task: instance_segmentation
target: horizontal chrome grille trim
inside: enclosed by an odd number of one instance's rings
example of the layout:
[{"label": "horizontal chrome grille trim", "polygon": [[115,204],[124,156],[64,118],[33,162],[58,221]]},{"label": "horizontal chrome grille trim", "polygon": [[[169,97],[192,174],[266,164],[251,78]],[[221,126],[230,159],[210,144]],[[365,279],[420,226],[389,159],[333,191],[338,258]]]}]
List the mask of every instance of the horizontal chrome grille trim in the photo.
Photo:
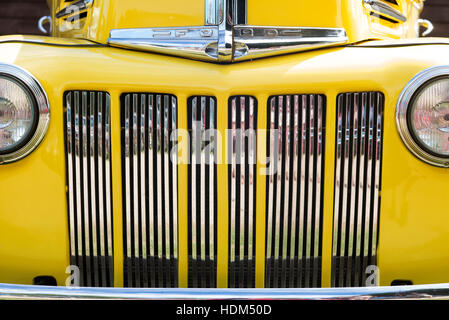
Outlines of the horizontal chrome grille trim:
[{"label": "horizontal chrome grille trim", "polygon": [[217,102],[214,97],[206,96],[193,96],[188,99],[188,128],[190,132],[190,143],[191,149],[189,162],[188,187],[189,210],[188,219],[188,286],[192,288],[215,288],[217,284],[216,278],[217,270],[217,197],[217,171],[215,158],[216,138],[211,130],[216,129],[216,118]]},{"label": "horizontal chrome grille trim", "polygon": [[140,93],[128,93],[121,96],[122,109],[122,146],[123,185],[124,237],[125,241],[124,282],[125,287],[153,287],[172,288],[178,286],[178,239],[177,176],[176,159],[170,159],[170,152],[175,145],[176,141],[171,141],[170,136],[177,127],[177,100],[175,96],[166,94]]},{"label": "horizontal chrome grille trim", "polygon": [[268,122],[269,130],[268,148],[270,163],[267,181],[267,224],[266,267],[265,288],[288,288],[317,287],[321,286],[322,199],[324,170],[324,157],[326,100],[324,95],[288,95],[270,97],[268,104]]},{"label": "horizontal chrome grille trim", "polygon": [[256,164],[257,154],[256,150],[257,144],[256,140],[257,116],[257,101],[254,97],[244,96],[234,96],[229,99],[229,126],[231,130],[230,149],[232,151],[231,162],[229,169],[230,190],[229,195],[229,220],[230,230],[229,245],[230,249],[228,271],[228,287],[233,288],[255,288],[255,248],[256,194]]},{"label": "horizontal chrome grille trim", "polygon": [[436,300],[449,299],[449,284],[442,284],[407,286],[390,286],[359,288],[338,288],[296,289],[273,289],[269,290],[263,289],[152,289],[108,288],[71,288],[60,286],[59,287],[0,284],[0,298],[5,299],[16,299],[20,300],[33,299],[84,300],[88,299],[105,300],[117,299],[136,300],[220,300],[323,300],[365,300],[390,300],[394,299],[411,300]]},{"label": "horizontal chrome grille trim", "polygon": [[333,243],[332,276],[332,287],[350,287],[365,286],[367,277],[372,272],[367,273],[368,266],[377,266],[377,246],[380,200],[381,176],[381,168],[383,137],[384,97],[382,93],[377,92],[341,93],[337,99],[337,127],[335,189]]},{"label": "horizontal chrome grille trim", "polygon": [[90,287],[105,287],[114,286],[113,265],[111,176],[110,115],[110,97],[108,93],[87,91],[69,91],[64,94],[66,141],[67,155],[66,159],[67,169],[68,197],[71,264],[78,266],[80,273],[80,285]]}]

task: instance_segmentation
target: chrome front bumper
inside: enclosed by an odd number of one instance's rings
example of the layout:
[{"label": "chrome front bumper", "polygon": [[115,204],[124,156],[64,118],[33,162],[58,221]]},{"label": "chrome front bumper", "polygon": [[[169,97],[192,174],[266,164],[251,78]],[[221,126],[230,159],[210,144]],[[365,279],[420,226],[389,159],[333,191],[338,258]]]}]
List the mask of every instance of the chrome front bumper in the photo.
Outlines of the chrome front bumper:
[{"label": "chrome front bumper", "polygon": [[135,289],[113,288],[89,288],[55,287],[0,284],[0,299],[40,299],[77,300],[107,300],[111,299],[130,300],[382,300],[405,299],[449,299],[449,284],[385,287],[349,288],[291,289]]}]

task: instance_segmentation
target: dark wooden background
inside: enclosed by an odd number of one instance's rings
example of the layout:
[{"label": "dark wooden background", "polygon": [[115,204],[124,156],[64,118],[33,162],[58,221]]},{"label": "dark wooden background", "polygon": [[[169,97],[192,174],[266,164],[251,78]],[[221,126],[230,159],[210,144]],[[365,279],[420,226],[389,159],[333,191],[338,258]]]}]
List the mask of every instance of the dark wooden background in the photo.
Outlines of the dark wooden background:
[{"label": "dark wooden background", "polygon": [[[37,27],[37,23],[40,17],[50,14],[45,0],[0,0],[0,34],[41,34]],[[449,37],[449,0],[426,0],[422,17],[431,20],[436,28],[430,36],[438,36]]]}]

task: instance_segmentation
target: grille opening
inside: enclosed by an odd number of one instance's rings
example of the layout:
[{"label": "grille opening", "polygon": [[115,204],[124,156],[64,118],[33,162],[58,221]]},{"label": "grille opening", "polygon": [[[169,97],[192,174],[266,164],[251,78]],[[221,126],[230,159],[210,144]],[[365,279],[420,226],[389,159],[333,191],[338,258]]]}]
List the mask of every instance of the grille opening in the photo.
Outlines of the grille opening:
[{"label": "grille opening", "polygon": [[171,141],[171,134],[177,127],[177,100],[175,96],[167,94],[139,93],[126,93],[121,96],[122,157],[124,244],[124,279],[125,287],[158,287],[169,288],[178,286],[178,211],[177,168],[176,159],[170,159],[170,152],[175,145],[176,141]]},{"label": "grille opening", "polygon": [[377,266],[377,249],[382,165],[383,119],[384,97],[382,93],[377,92],[342,93],[337,97],[336,150],[333,247],[332,276],[332,287],[365,287],[369,268]]},{"label": "grille opening", "polygon": [[[268,104],[268,121],[270,133],[267,143],[268,156],[271,164],[277,166],[277,174],[267,176],[267,220],[266,267],[265,288],[288,288],[321,287],[322,223],[325,136],[326,98],[322,95],[294,95],[292,96],[278,96],[270,97]],[[274,130],[278,130],[279,134],[275,134]]]},{"label": "grille opening", "polygon": [[234,96],[229,99],[228,111],[229,115],[230,143],[229,150],[232,150],[228,173],[229,191],[228,195],[229,211],[229,224],[230,228],[229,241],[228,286],[232,288],[255,288],[255,282],[256,214],[257,197],[256,188],[257,132],[257,100],[250,96]]},{"label": "grille opening", "polygon": [[188,99],[188,128],[190,135],[190,144],[188,178],[188,282],[189,288],[214,288],[218,285],[216,279],[217,261],[217,170],[215,158],[216,138],[210,134],[210,129],[216,129],[217,101],[215,97],[207,96],[193,96]]},{"label": "grille opening", "polygon": [[67,152],[66,157],[66,169],[68,188],[67,194],[69,213],[69,230],[71,259],[71,265],[78,266],[80,286],[97,287],[108,287],[113,286],[113,236],[111,176],[110,117],[110,97],[108,93],[91,91],[69,91],[64,94],[64,123],[66,131],[65,144]]}]

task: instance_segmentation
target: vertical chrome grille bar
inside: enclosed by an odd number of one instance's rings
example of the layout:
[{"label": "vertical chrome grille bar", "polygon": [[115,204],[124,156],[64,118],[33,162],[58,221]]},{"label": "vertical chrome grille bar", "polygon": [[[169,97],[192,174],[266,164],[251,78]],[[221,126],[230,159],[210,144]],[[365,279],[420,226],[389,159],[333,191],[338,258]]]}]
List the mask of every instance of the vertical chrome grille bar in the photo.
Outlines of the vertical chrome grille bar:
[{"label": "vertical chrome grille bar", "polygon": [[156,171],[155,173],[156,177],[155,182],[156,180],[157,208],[156,212],[157,216],[157,259],[158,287],[163,287],[163,269],[162,265],[163,253],[163,209],[164,211],[163,202],[163,193],[162,177],[163,173],[162,162],[162,114],[163,110],[162,103],[162,95],[156,95],[156,164]]},{"label": "vertical chrome grille bar", "polygon": [[[237,154],[237,146],[236,148],[237,140],[237,106],[236,99],[231,100],[231,115],[232,145],[231,149],[232,151],[231,176],[230,181],[230,189],[231,187],[230,196],[231,194],[230,208],[230,264],[234,265],[236,261],[236,251],[235,247],[236,239],[236,219],[237,197]],[[233,288],[235,281],[235,274],[231,268],[229,273],[230,287]]]},{"label": "vertical chrome grille bar", "polygon": [[[354,230],[355,224],[355,213],[356,201],[355,195],[357,180],[358,141],[358,125],[359,121],[358,116],[358,110],[353,103],[352,95],[347,97],[349,99],[348,104],[352,109],[353,113],[352,116],[352,133],[350,157],[350,163],[351,161],[350,170],[350,190],[349,223],[348,246],[348,251],[347,274],[352,276],[353,272],[352,270],[353,264],[353,249],[355,248],[354,239],[354,234],[357,230]],[[352,282],[351,276],[346,276],[346,286],[349,287],[351,286]]]},{"label": "vertical chrome grille bar", "polygon": [[[73,99],[72,94],[73,93],[69,92],[66,97],[66,105],[67,111],[66,116],[67,138],[67,175],[68,181],[74,181],[74,147],[72,141],[73,137],[74,137],[72,117],[73,109]],[[68,183],[69,187],[68,199],[69,211],[69,220],[70,226],[76,226],[75,219],[76,212],[75,211],[75,200],[74,198],[75,192],[73,183]],[[70,240],[71,264],[74,265],[77,263],[75,258],[77,254],[76,249],[76,238],[75,233],[76,231],[74,227],[71,227],[69,231],[70,235]]]},{"label": "vertical chrome grille bar", "polygon": [[254,261],[255,253],[254,239],[255,215],[256,205],[254,201],[255,197],[255,176],[256,132],[257,101],[254,97],[246,96],[234,96],[229,99],[229,125],[232,129],[231,133],[232,137],[231,142],[232,158],[229,167],[230,194],[229,221],[231,227],[230,232],[229,245],[230,249],[228,286],[234,288],[251,288],[255,287],[255,265]]},{"label": "vertical chrome grille bar", "polygon": [[[148,257],[147,244],[147,223],[146,219],[147,215],[147,202],[146,197],[147,193],[146,188],[146,180],[140,177],[140,202],[141,206],[140,213],[140,218],[141,224],[140,226],[142,238],[142,266],[143,270],[142,275],[142,287],[149,287],[148,274],[145,270],[148,270],[147,257]],[[140,166],[139,170],[140,176],[147,176],[148,174],[146,171],[146,148],[147,150],[146,141],[146,128],[145,130],[146,119],[148,116],[146,112],[147,106],[146,99],[146,95],[142,95],[140,100],[140,118],[139,122],[140,126],[140,143],[139,150],[140,162]]]},{"label": "vertical chrome grille bar", "polygon": [[[325,97],[320,95],[271,96],[269,103],[271,111],[268,115],[268,121],[271,129],[269,143],[270,157],[271,161],[277,161],[277,171],[274,176],[267,176],[268,189],[267,196],[267,228],[266,287],[319,287],[321,283],[321,260],[322,180],[324,169],[324,158],[323,154],[324,146]],[[275,138],[274,129],[278,129],[279,135]]]},{"label": "vertical chrome grille bar", "polygon": [[336,161],[333,244],[332,283],[333,287],[354,286],[365,286],[367,265],[376,265],[377,244],[380,195],[382,142],[384,97],[382,93],[376,92],[362,92],[360,93],[348,93],[339,95],[337,101],[337,136]]},{"label": "vertical chrome grille bar", "polygon": [[176,129],[177,113],[177,101],[175,96],[160,94],[134,93],[122,94],[121,102],[124,106],[122,116],[122,140],[124,144],[124,151],[122,157],[125,172],[123,180],[125,221],[125,236],[127,243],[125,250],[125,287],[177,287],[177,271],[177,248],[178,244],[177,227],[177,165],[170,157],[172,132]]},{"label": "vertical chrome grille bar", "polygon": [[[316,176],[315,180],[316,186],[316,194],[315,199],[321,199],[322,185],[323,176],[322,172],[323,166],[323,108],[324,101],[322,96],[317,96],[316,117],[316,124],[315,142],[316,144],[315,148],[316,152]],[[312,286],[317,287],[321,279],[317,279],[321,276],[320,268],[321,270],[321,251],[320,247],[321,231],[321,215],[318,213],[321,212],[322,202],[315,200],[315,204],[314,213],[315,217],[314,226],[313,253],[313,267]]]},{"label": "vertical chrome grille bar", "polygon": [[69,229],[71,253],[71,263],[79,267],[80,271],[80,286],[113,286],[113,266],[110,262],[113,254],[112,241],[112,230],[103,222],[107,219],[112,222],[112,218],[109,211],[104,208],[112,208],[110,184],[110,167],[106,167],[106,154],[109,158],[110,145],[104,141],[110,139],[110,132],[105,128],[110,118],[109,109],[104,111],[104,106],[110,99],[108,94],[101,92],[75,91],[67,91],[64,96],[66,134],[65,138],[67,154],[67,169]]},{"label": "vertical chrome grille bar", "polygon": [[249,212],[248,221],[248,282],[248,286],[255,287],[255,246],[255,215],[256,205],[255,201],[256,183],[256,167],[257,147],[256,128],[257,130],[256,122],[257,110],[256,100],[250,97],[249,102],[249,125],[250,135],[248,139],[248,155],[249,159],[248,186],[249,190],[248,194],[248,214]]},{"label": "vertical chrome grille bar", "polygon": [[210,129],[216,129],[216,101],[214,97],[204,96],[193,96],[188,99],[188,125],[191,132],[191,148],[189,172],[189,217],[188,221],[189,239],[188,253],[189,257],[188,268],[188,287],[216,287],[216,261],[217,249],[215,244],[217,232],[216,225],[216,183],[215,144],[215,137],[210,133]]},{"label": "vertical chrome grille bar", "polygon": [[[211,279],[216,277],[214,270],[215,260],[215,204],[216,200],[215,193],[215,188],[209,188],[209,256],[209,264],[212,270],[211,273]],[[215,150],[217,150],[216,138],[213,132],[209,137],[211,145],[212,144],[214,149],[211,149],[209,156],[209,171],[210,185],[213,186],[215,185],[215,165],[214,167],[215,159]],[[215,101],[213,98],[209,98],[210,104],[209,123],[209,130],[216,128],[215,117]]]},{"label": "vertical chrome grille bar", "polygon": [[283,159],[283,137],[284,133],[283,124],[283,97],[278,97],[278,128],[279,132],[277,138],[277,158],[278,168],[276,188],[275,226],[274,237],[274,264],[273,281],[274,287],[279,287],[279,255],[281,236],[280,234],[281,230],[280,224],[281,222],[281,206],[282,198],[281,200],[283,182],[282,177],[282,171],[284,166]]},{"label": "vertical chrome grille bar", "polygon": [[[375,134],[376,132],[375,141],[375,151],[374,162],[375,160],[374,169],[374,194],[373,199],[378,199],[380,193],[381,171],[382,152],[383,128],[383,111],[382,107],[384,103],[382,96],[379,96],[376,103],[376,127]],[[378,224],[379,206],[379,201],[374,201],[373,208],[373,223],[372,240],[371,255],[372,259],[377,255]],[[374,261],[370,262],[374,264]]]},{"label": "vertical chrome grille bar", "polygon": [[305,264],[306,262],[305,271],[305,276],[306,286],[310,286],[311,280],[311,268],[312,246],[312,226],[314,203],[313,205],[314,182],[315,151],[315,106],[315,96],[309,96],[310,110],[308,117],[309,140],[308,141],[308,173],[307,210],[306,250]]},{"label": "vertical chrome grille bar", "polygon": [[[125,137],[124,141],[125,163],[125,202],[126,222],[126,248],[127,260],[130,264],[132,259],[131,235],[132,237],[131,230],[131,188],[131,147],[132,143],[131,142],[132,136],[130,135],[131,131],[131,125],[130,121],[131,117],[131,107],[130,98],[128,95],[125,100]],[[128,272],[125,276],[128,283],[132,283],[132,267],[128,265]]]},{"label": "vertical chrome grille bar", "polygon": [[266,269],[266,283],[264,287],[271,288],[272,278],[272,269],[271,265],[273,262],[272,247],[273,237],[273,233],[274,199],[275,199],[274,195],[275,173],[278,169],[278,165],[275,154],[276,138],[275,129],[276,131],[275,120],[276,104],[275,99],[271,99],[268,112],[270,116],[268,123],[269,125],[269,162],[269,166],[267,172],[268,195],[267,200],[267,236],[266,257],[268,266]]},{"label": "vertical chrome grille bar", "polygon": [[[177,169],[178,161],[177,156],[178,156],[176,147],[173,147],[174,151],[173,158],[171,159],[172,163],[172,203],[173,231],[173,256],[176,261],[178,260],[178,197],[178,183],[177,176],[178,178]],[[177,135],[177,100],[173,95],[171,98],[171,128],[173,135]],[[177,283],[178,281],[177,272],[174,272],[175,276],[174,282]]]},{"label": "vertical chrome grille bar", "polygon": [[[206,144],[202,141],[201,145],[200,158],[200,187],[202,191],[200,194],[200,229],[201,227],[200,236],[200,255],[201,265],[205,268],[206,254],[206,193],[205,195],[206,187],[206,175],[205,150]],[[200,97],[200,114],[201,128],[200,135],[202,140],[205,140],[206,122],[206,97]],[[201,277],[201,287],[205,288],[206,284],[206,277]]]},{"label": "vertical chrome grille bar", "polygon": [[[84,230],[84,247],[86,257],[91,257],[90,241],[90,228],[89,205],[89,193],[88,170],[88,146],[87,148],[88,140],[88,123],[87,116],[88,112],[87,99],[87,92],[82,92],[81,98],[82,138],[82,170],[83,192],[83,196]],[[92,276],[91,263],[90,258],[86,263],[86,284],[88,287],[92,286]]]},{"label": "vertical chrome grille bar", "polygon": [[[98,137],[97,151],[98,155],[97,159],[98,177],[98,187],[100,191],[107,187],[103,183],[104,172],[103,169],[103,164],[105,160],[105,156],[103,153],[104,148],[103,147],[103,127],[103,112],[104,114],[103,105],[103,93],[99,93],[97,96],[97,103],[98,111],[96,116],[97,128],[98,132],[97,139]],[[105,231],[107,228],[104,217],[106,211],[105,209],[103,196],[99,195],[98,200],[99,219],[100,243],[100,263],[101,279],[102,283],[106,283],[106,273],[102,271],[107,269],[105,256],[106,254],[106,247],[108,243],[107,239],[105,236]],[[107,241],[102,241],[104,239]]]},{"label": "vertical chrome grille bar", "polygon": [[138,163],[139,159],[138,126],[138,97],[136,93],[132,97],[132,164],[132,168],[133,172],[132,176],[133,186],[133,208],[132,206],[133,214],[133,232],[132,230],[134,236],[133,241],[133,265],[136,271],[134,274],[135,278],[135,282],[137,287],[141,287],[140,270],[140,255],[139,218],[139,194],[138,190],[139,186],[139,168]]},{"label": "vertical chrome grille bar", "polygon": [[[81,140],[82,124],[80,120],[80,96],[79,92],[74,92],[74,105],[75,115],[74,113],[75,121],[75,180],[72,182],[76,189],[76,206],[77,228],[76,227],[77,234],[78,256],[78,265],[82,272],[80,272],[81,277],[80,281],[80,285],[84,287],[85,275],[84,276],[85,269],[84,262],[85,264],[85,257],[83,249],[83,237],[82,214],[82,205],[81,182]],[[68,183],[71,184],[72,180],[69,180]]]},{"label": "vertical chrome grille bar", "polygon": [[[289,214],[289,207],[290,201],[289,197],[290,195],[289,190],[291,177],[290,176],[290,160],[291,152],[290,148],[291,136],[291,96],[286,96],[286,117],[285,140],[285,156],[284,181],[285,185],[284,198],[283,230],[282,249],[282,269],[281,274],[285,274],[286,270],[285,270],[287,262],[288,234],[288,225],[291,218]],[[283,276],[281,279],[281,287],[285,288],[287,284],[286,283],[287,277]],[[279,97],[279,103],[283,105],[283,97]]]},{"label": "vertical chrome grille bar", "polygon": [[292,204],[290,214],[291,223],[290,230],[290,247],[289,260],[290,258],[289,267],[290,270],[289,275],[290,280],[288,284],[289,287],[295,287],[295,273],[294,273],[296,261],[296,244],[297,240],[296,235],[296,230],[298,202],[299,198],[298,191],[298,180],[299,148],[300,140],[299,117],[299,96],[295,95],[293,98],[293,131],[292,135],[293,145],[292,153],[293,159],[293,167],[291,179],[292,179]]},{"label": "vertical chrome grille bar", "polygon": [[300,208],[299,213],[299,234],[298,241],[300,241],[298,245],[298,257],[299,261],[298,272],[298,278],[299,278],[297,286],[301,287],[305,286],[304,275],[305,277],[304,267],[305,263],[304,254],[304,241],[305,237],[304,237],[306,225],[306,193],[307,187],[306,172],[307,142],[307,136],[308,132],[307,125],[307,115],[309,107],[307,97],[306,95],[301,95],[301,153],[300,190],[300,200],[299,204]]},{"label": "vertical chrome grille bar", "polygon": [[96,148],[95,141],[96,137],[95,122],[95,118],[97,110],[95,110],[95,93],[90,91],[89,96],[90,101],[89,116],[89,144],[90,180],[89,179],[90,191],[91,216],[92,230],[92,240],[93,272],[94,279],[93,286],[98,287],[99,285],[99,278],[97,241],[97,226],[96,189],[96,176],[97,174],[95,164],[95,152]]},{"label": "vertical chrome grille bar", "polygon": [[191,226],[191,251],[192,261],[191,266],[192,282],[191,286],[198,287],[197,268],[197,234],[198,236],[197,227],[197,186],[196,179],[197,175],[196,171],[198,162],[197,155],[199,151],[198,148],[197,140],[200,139],[197,135],[198,135],[197,125],[198,109],[198,99],[196,96],[192,101],[192,115],[191,119],[192,127],[192,134],[191,132],[193,143],[190,144],[192,149],[191,158],[191,199],[192,197],[191,205],[192,209]]},{"label": "vertical chrome grille bar", "polygon": [[[156,287],[156,279],[155,275],[156,271],[155,259],[156,253],[156,239],[155,232],[156,234],[155,226],[156,228],[155,219],[155,199],[154,192],[150,192],[148,189],[149,207],[149,258],[148,256],[149,264],[150,282],[149,287]],[[148,183],[150,189],[154,189],[154,174],[155,170],[154,165],[154,156],[155,150],[154,145],[155,141],[154,136],[154,124],[155,102],[154,95],[148,95],[148,164],[148,178],[149,176]]]},{"label": "vertical chrome grille bar", "polygon": [[[170,143],[170,122],[169,112],[171,108],[170,96],[164,95],[164,127],[163,131],[164,135],[163,140],[163,147],[164,169],[164,199],[165,209],[164,207],[165,215],[165,250],[164,269],[170,269],[171,252],[172,248],[171,247],[171,211],[170,188]],[[172,283],[171,278],[171,272],[167,272],[166,275],[167,279],[167,283]]]},{"label": "vertical chrome grille bar", "polygon": [[240,208],[239,216],[240,220],[239,222],[240,226],[239,235],[239,249],[238,256],[239,260],[238,265],[240,283],[244,283],[244,274],[243,265],[245,257],[245,230],[246,208],[246,199],[245,194],[246,190],[246,165],[247,163],[245,158],[246,154],[245,146],[245,142],[246,120],[245,122],[246,101],[245,97],[240,97],[240,146],[239,150],[240,156],[240,177],[239,181],[240,195]]}]

